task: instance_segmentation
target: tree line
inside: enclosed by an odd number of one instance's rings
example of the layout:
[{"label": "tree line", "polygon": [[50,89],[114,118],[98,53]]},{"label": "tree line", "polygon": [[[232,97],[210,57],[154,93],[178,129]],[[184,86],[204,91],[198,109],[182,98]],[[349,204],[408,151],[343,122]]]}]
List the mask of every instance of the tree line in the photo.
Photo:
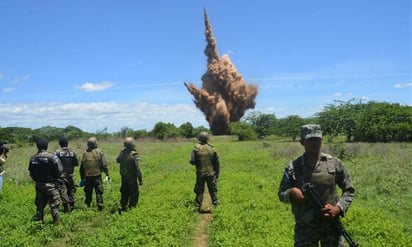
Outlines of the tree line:
[{"label": "tree line", "polygon": [[[405,142],[412,142],[412,107],[395,103],[379,102],[372,101],[364,103],[360,100],[352,99],[348,101],[336,101],[325,106],[323,110],[308,118],[303,118],[297,115],[291,115],[284,118],[276,118],[275,114],[264,114],[258,111],[253,111],[239,121],[230,123],[229,127],[231,135],[237,135],[239,140],[251,140],[273,135],[287,137],[294,141],[299,138],[300,126],[310,123],[317,123],[321,125],[324,134],[331,138],[344,136],[348,142],[354,141],[369,142],[388,142],[392,141]],[[0,141],[8,143],[21,143],[32,142],[41,137],[45,137],[52,141],[64,136],[71,140],[90,137],[92,134],[100,139],[131,136],[137,139],[142,138],[153,138],[161,140],[175,138],[194,138],[202,131],[210,131],[205,126],[194,127],[189,121],[177,127],[172,123],[159,122],[154,125],[153,129],[149,131],[145,129],[135,130],[126,126],[114,133],[107,133],[107,128],[95,133],[86,132],[74,126],[69,126],[62,128],[47,126],[36,129],[17,127],[10,127],[0,128]]]}]

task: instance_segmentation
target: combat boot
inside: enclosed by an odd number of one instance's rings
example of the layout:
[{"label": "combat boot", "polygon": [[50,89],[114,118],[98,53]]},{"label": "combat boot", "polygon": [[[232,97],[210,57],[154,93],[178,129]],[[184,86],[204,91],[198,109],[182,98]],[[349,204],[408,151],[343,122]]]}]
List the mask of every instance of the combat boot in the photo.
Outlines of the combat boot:
[{"label": "combat boot", "polygon": [[43,218],[44,216],[43,212],[37,211],[36,213],[32,218],[33,221],[39,221],[43,222]]},{"label": "combat boot", "polygon": [[64,208],[63,212],[66,213],[70,213],[71,211],[69,203],[63,203],[63,208]]},{"label": "combat boot", "polygon": [[56,214],[52,216],[53,218],[53,224],[56,226],[60,225],[60,219],[59,214]]}]

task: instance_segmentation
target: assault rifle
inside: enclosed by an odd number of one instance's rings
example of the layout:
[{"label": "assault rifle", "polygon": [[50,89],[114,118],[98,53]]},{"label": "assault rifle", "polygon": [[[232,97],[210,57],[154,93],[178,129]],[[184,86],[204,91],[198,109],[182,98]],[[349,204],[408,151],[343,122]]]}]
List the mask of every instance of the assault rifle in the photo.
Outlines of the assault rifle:
[{"label": "assault rifle", "polygon": [[[308,183],[303,184],[302,189],[304,196],[309,198],[309,200],[316,204],[319,208],[323,208],[324,207],[324,203],[322,201],[320,196],[315,189],[313,184],[308,182]],[[359,247],[359,246],[350,236],[343,226],[339,218],[339,216],[337,216],[337,217],[333,219],[335,223],[338,233],[344,236],[344,237],[347,241],[348,242],[350,247]]]}]

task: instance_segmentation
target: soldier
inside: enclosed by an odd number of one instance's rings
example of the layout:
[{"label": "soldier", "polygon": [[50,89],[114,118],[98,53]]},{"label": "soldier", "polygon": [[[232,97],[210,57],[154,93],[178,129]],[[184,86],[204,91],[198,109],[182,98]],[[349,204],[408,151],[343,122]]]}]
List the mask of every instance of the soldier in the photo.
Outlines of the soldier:
[{"label": "soldier", "polygon": [[59,212],[60,196],[57,186],[58,181],[56,180],[60,177],[63,170],[62,164],[58,157],[54,154],[47,152],[48,144],[48,140],[44,139],[40,139],[36,141],[38,152],[30,158],[29,165],[29,170],[31,178],[34,179],[36,191],[35,203],[36,207],[36,215],[32,218],[37,221],[43,221],[44,215],[44,209],[47,203],[49,203],[54,224],[59,226],[60,222]]},{"label": "soldier", "polygon": [[[292,204],[292,211],[295,217],[295,237],[294,235],[295,246],[318,246],[318,241],[323,246],[344,246],[344,241],[341,233],[338,233],[334,218],[345,215],[354,197],[355,190],[350,177],[342,161],[328,154],[322,153],[320,150],[322,142],[322,133],[319,125],[312,124],[301,126],[301,138],[300,142],[304,147],[305,153],[293,161],[287,166],[280,185],[278,194],[280,201]],[[303,185],[308,182],[312,183],[318,194],[322,196],[322,200],[325,204],[320,213],[310,201],[310,197],[306,199],[301,189]],[[342,195],[339,200],[336,188],[337,184],[342,191]]]},{"label": "soldier", "polygon": [[189,162],[196,167],[196,181],[194,189],[194,193],[196,194],[195,200],[194,202],[197,209],[200,211],[203,199],[204,187],[206,182],[213,206],[217,206],[219,202],[217,195],[217,181],[219,177],[220,168],[220,164],[218,155],[215,150],[214,146],[208,143],[209,137],[207,132],[201,131],[198,137],[199,143],[195,145],[194,149],[192,150],[191,157]]},{"label": "soldier", "polygon": [[68,147],[68,142],[67,138],[63,137],[59,139],[60,149],[56,150],[55,154],[59,157],[63,165],[63,173],[59,181],[59,189],[64,210],[66,214],[74,209],[76,188],[74,180],[74,167],[78,165],[78,160],[76,152]]},{"label": "soldier", "polygon": [[7,153],[9,152],[9,148],[3,143],[0,143],[0,192],[2,191],[3,177],[3,175],[5,172],[3,165],[6,163],[7,157]]},{"label": "soldier", "polygon": [[87,142],[87,150],[83,154],[81,161],[80,168],[81,184],[84,184],[85,199],[85,203],[89,208],[91,205],[93,189],[95,190],[96,196],[96,200],[99,212],[103,210],[103,193],[102,172],[106,173],[106,180],[110,180],[110,178],[107,164],[106,159],[102,151],[98,147],[98,142],[96,137],[90,137]]},{"label": "soldier", "polygon": [[135,148],[135,140],[131,137],[127,137],[124,141],[124,149],[121,151],[116,160],[120,165],[121,185],[120,189],[121,195],[120,203],[121,207],[119,212],[127,210],[127,207],[132,208],[136,207],[139,199],[139,185],[143,185],[142,179],[142,175],[139,164],[140,159],[138,154]]}]

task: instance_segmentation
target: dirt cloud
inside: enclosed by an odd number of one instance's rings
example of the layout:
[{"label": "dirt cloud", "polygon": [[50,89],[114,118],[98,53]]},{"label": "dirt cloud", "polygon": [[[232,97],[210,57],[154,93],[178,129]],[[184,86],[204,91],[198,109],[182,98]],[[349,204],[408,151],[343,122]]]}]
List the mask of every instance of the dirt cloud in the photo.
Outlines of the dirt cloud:
[{"label": "dirt cloud", "polygon": [[227,55],[219,56],[216,40],[212,33],[212,28],[209,22],[207,14],[205,9],[204,14],[206,28],[205,33],[207,44],[204,52],[207,57],[208,64],[206,73],[201,77],[202,83],[202,88],[198,89],[193,83],[184,83],[189,92],[193,95],[195,104],[204,114],[210,126],[211,130],[214,135],[223,135],[229,133],[229,123],[240,120],[246,110],[255,107],[255,101],[258,91],[257,86],[247,84],[232,63]]}]

